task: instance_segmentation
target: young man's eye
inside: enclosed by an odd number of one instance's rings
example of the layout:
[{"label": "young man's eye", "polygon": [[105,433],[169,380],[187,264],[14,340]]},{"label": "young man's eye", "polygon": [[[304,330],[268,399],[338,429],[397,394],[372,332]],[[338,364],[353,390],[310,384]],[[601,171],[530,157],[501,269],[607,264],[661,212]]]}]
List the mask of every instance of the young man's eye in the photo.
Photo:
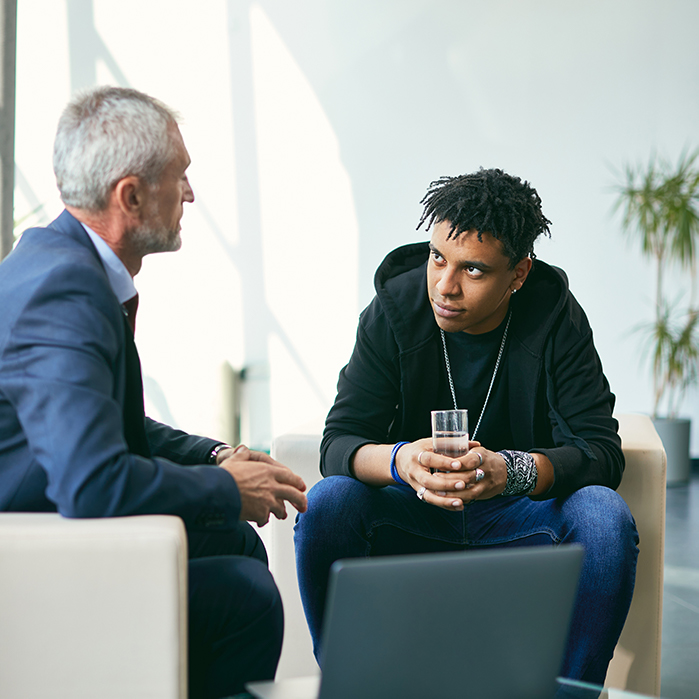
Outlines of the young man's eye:
[{"label": "young man's eye", "polygon": [[438,263],[444,262],[443,261],[443,257],[437,252],[433,250],[432,249],[431,254],[431,255],[434,261]]},{"label": "young man's eye", "polygon": [[481,269],[471,266],[469,266],[465,268],[468,274],[473,277],[479,277],[483,275],[483,271]]}]

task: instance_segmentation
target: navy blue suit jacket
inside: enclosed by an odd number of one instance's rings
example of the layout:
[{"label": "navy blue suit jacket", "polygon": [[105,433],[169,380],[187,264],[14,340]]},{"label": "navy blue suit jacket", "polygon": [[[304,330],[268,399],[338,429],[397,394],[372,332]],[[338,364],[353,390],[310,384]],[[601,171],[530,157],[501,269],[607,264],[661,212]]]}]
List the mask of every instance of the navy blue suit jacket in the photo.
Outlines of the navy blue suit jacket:
[{"label": "navy blue suit jacket", "polygon": [[47,227],[27,230],[13,252],[0,265],[0,511],[57,511],[70,517],[93,517],[147,514],[173,514],[182,517],[189,530],[231,529],[238,524],[241,500],[234,479],[224,470],[205,465],[215,441],[182,433],[145,417],[140,362],[124,312],[112,290],[99,255],[81,224],[67,210]]}]

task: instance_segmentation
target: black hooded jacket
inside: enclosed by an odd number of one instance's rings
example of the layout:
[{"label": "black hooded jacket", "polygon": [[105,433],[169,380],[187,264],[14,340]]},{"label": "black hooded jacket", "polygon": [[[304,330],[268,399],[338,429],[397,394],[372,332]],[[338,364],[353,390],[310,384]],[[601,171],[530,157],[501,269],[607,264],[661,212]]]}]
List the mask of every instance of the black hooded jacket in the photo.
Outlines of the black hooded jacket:
[{"label": "black hooded jacket", "polygon": [[[625,466],[616,420],[611,416],[615,400],[604,375],[585,313],[568,289],[567,278],[562,271],[536,259],[523,287],[511,298],[512,316],[504,361],[508,362],[508,401],[513,449],[545,453],[553,465],[555,482],[543,498],[561,497],[588,485],[601,485],[617,489]],[[321,471],[323,475],[353,475],[350,464],[354,454],[363,444],[414,441],[431,435],[430,411],[441,407],[438,402],[448,382],[442,351],[440,335],[427,294],[426,271],[429,248],[425,242],[403,246],[390,253],[377,270],[375,281],[377,295],[361,315],[353,354],[339,376],[337,398],[329,413],[321,446]]]}]

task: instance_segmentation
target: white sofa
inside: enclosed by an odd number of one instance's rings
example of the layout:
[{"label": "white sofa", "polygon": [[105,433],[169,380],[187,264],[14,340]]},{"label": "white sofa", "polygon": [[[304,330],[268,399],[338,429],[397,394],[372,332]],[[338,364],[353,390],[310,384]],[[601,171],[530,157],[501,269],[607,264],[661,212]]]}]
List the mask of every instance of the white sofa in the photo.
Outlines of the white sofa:
[{"label": "white sofa", "polygon": [[[665,515],[665,455],[662,445],[650,419],[642,415],[617,415],[626,463],[626,470],[619,491],[629,506],[636,520],[641,540],[635,592],[630,612],[607,676],[607,686],[653,695],[660,695],[660,653],[662,610],[663,556]],[[281,591],[285,609],[285,639],[277,677],[282,678],[311,674],[317,671],[297,585],[293,541],[293,518],[291,514],[287,520],[274,522],[260,531],[268,548],[271,568]],[[282,435],[273,444],[273,456],[303,477],[309,488],[321,478],[318,465],[321,422],[294,433]]]},{"label": "white sofa", "polygon": [[187,693],[187,543],[183,522],[175,516],[150,516],[87,520],[66,519],[56,514],[24,514],[0,513],[0,697],[11,699],[97,699],[186,699]]}]

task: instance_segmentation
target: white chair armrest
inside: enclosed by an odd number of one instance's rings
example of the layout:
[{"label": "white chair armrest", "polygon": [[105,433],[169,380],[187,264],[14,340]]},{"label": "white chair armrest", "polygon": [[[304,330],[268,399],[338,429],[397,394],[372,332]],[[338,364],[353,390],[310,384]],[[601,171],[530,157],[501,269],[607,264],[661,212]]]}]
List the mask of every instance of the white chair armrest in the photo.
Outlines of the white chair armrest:
[{"label": "white chair armrest", "polygon": [[57,514],[0,513],[0,659],[0,696],[16,699],[46,697],[121,699],[128,697],[183,699],[187,696],[187,541],[182,520],[169,516],[147,516],[89,520],[67,519]]}]

